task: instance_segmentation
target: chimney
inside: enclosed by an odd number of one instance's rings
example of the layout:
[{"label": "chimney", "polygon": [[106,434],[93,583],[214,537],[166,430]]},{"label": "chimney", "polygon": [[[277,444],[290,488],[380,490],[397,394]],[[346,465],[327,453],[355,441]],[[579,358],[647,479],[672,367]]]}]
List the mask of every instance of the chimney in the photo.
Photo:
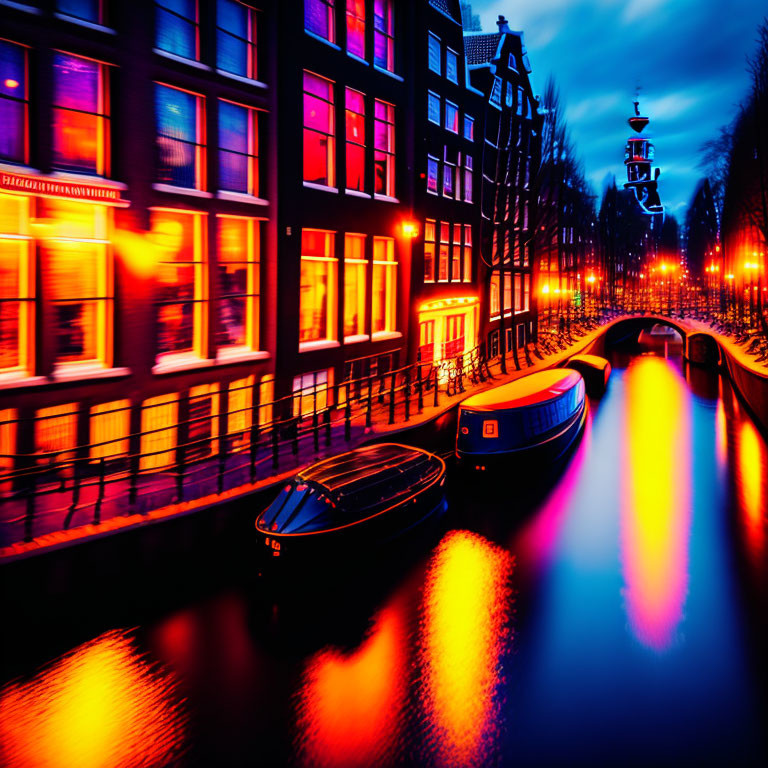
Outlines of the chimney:
[{"label": "chimney", "polygon": [[508,20],[502,15],[498,15],[497,25],[500,33],[510,33],[511,31],[508,25]]}]

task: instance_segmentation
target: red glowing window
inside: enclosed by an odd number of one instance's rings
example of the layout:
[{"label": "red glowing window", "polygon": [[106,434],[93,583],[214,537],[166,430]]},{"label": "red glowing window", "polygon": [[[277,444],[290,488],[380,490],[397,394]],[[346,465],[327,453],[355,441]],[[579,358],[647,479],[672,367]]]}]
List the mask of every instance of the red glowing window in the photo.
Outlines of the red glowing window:
[{"label": "red glowing window", "polygon": [[347,39],[347,51],[361,58],[365,58],[365,0],[347,0],[346,5]]},{"label": "red glowing window", "polygon": [[333,82],[305,71],[303,80],[304,84],[303,106],[304,118],[303,145],[304,156],[303,161],[303,177],[304,181],[331,187],[335,186],[335,114]]},{"label": "red glowing window", "polygon": [[365,95],[347,87],[345,99],[346,151],[346,189],[365,191]]},{"label": "red glowing window", "polygon": [[434,282],[435,278],[435,220],[427,220],[425,223],[424,248],[424,282]]},{"label": "red glowing window", "polygon": [[106,67],[99,62],[63,53],[55,53],[53,59],[53,157],[55,166],[62,169],[102,175],[108,174],[109,118],[109,104]]},{"label": "red glowing window", "polygon": [[391,197],[395,197],[395,145],[394,106],[385,102],[376,100],[374,107],[374,153],[375,193],[381,194]]}]

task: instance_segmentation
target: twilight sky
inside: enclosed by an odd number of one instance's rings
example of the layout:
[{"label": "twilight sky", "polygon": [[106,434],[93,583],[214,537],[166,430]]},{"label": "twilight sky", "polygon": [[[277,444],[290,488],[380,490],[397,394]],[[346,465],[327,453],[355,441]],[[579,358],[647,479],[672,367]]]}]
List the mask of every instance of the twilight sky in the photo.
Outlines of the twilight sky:
[{"label": "twilight sky", "polygon": [[659,182],[660,195],[669,212],[681,220],[702,172],[697,168],[700,144],[717,134],[720,126],[730,121],[749,86],[744,59],[753,52],[757,26],[768,13],[765,0],[557,0],[472,0],[473,11],[480,14],[484,32],[496,31],[496,16],[504,13],[512,29],[523,30],[531,61],[534,93],[542,93],[548,74],[554,74],[567,107],[566,116],[589,179],[599,195],[608,172],[616,175],[618,184],[624,181],[623,146],[631,131],[626,121],[633,109],[631,101],[637,84],[641,84],[641,111],[652,119],[647,131],[656,146],[656,160],[662,172]]}]

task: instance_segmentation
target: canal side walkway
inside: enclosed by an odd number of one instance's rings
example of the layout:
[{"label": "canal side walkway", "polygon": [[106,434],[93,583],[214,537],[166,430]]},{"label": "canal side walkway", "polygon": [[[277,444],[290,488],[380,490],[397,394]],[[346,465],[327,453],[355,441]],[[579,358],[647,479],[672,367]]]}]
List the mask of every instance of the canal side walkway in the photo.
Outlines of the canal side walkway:
[{"label": "canal side walkway", "polygon": [[178,501],[178,479],[173,472],[160,472],[142,476],[134,505],[129,507],[129,481],[127,477],[110,481],[103,498],[98,499],[98,483],[82,483],[75,505],[65,483],[36,501],[33,537],[25,542],[26,510],[23,498],[3,503],[0,509],[0,563],[13,561],[83,541],[113,535],[126,529],[149,525],[238,499],[285,481],[310,464],[382,437],[407,442],[406,431],[435,420],[469,396],[507,383],[536,371],[561,365],[571,356],[587,348],[605,329],[603,325],[578,338],[567,349],[539,358],[531,353],[529,363],[521,351],[519,358],[521,369],[517,370],[511,354],[507,357],[507,374],[502,372],[499,358],[490,363],[490,378],[475,385],[465,378],[463,390],[452,394],[441,392],[438,404],[434,405],[432,394],[425,392],[421,411],[414,397],[408,405],[399,401],[393,413],[386,407],[376,409],[369,427],[364,412],[354,414],[347,425],[339,418],[293,442],[287,441],[279,446],[277,456],[265,444],[263,454],[254,462],[247,452],[225,457],[225,488],[221,487],[222,464],[217,456],[200,463],[185,476],[184,501]]}]

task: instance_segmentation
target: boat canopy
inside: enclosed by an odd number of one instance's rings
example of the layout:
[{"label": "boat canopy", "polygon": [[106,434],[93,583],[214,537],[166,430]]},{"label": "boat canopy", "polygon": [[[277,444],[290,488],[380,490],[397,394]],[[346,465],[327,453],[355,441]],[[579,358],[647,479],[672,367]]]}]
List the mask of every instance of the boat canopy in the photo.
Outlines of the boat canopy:
[{"label": "boat canopy", "polygon": [[580,355],[576,355],[570,358],[569,364],[574,363],[604,371],[605,368],[610,366],[610,363],[604,358],[595,355],[584,354]]},{"label": "boat canopy", "polygon": [[474,411],[491,411],[516,408],[544,403],[561,396],[578,385],[582,378],[577,371],[566,369],[550,369],[529,375],[505,385],[491,389],[468,398],[461,403],[461,408]]}]

